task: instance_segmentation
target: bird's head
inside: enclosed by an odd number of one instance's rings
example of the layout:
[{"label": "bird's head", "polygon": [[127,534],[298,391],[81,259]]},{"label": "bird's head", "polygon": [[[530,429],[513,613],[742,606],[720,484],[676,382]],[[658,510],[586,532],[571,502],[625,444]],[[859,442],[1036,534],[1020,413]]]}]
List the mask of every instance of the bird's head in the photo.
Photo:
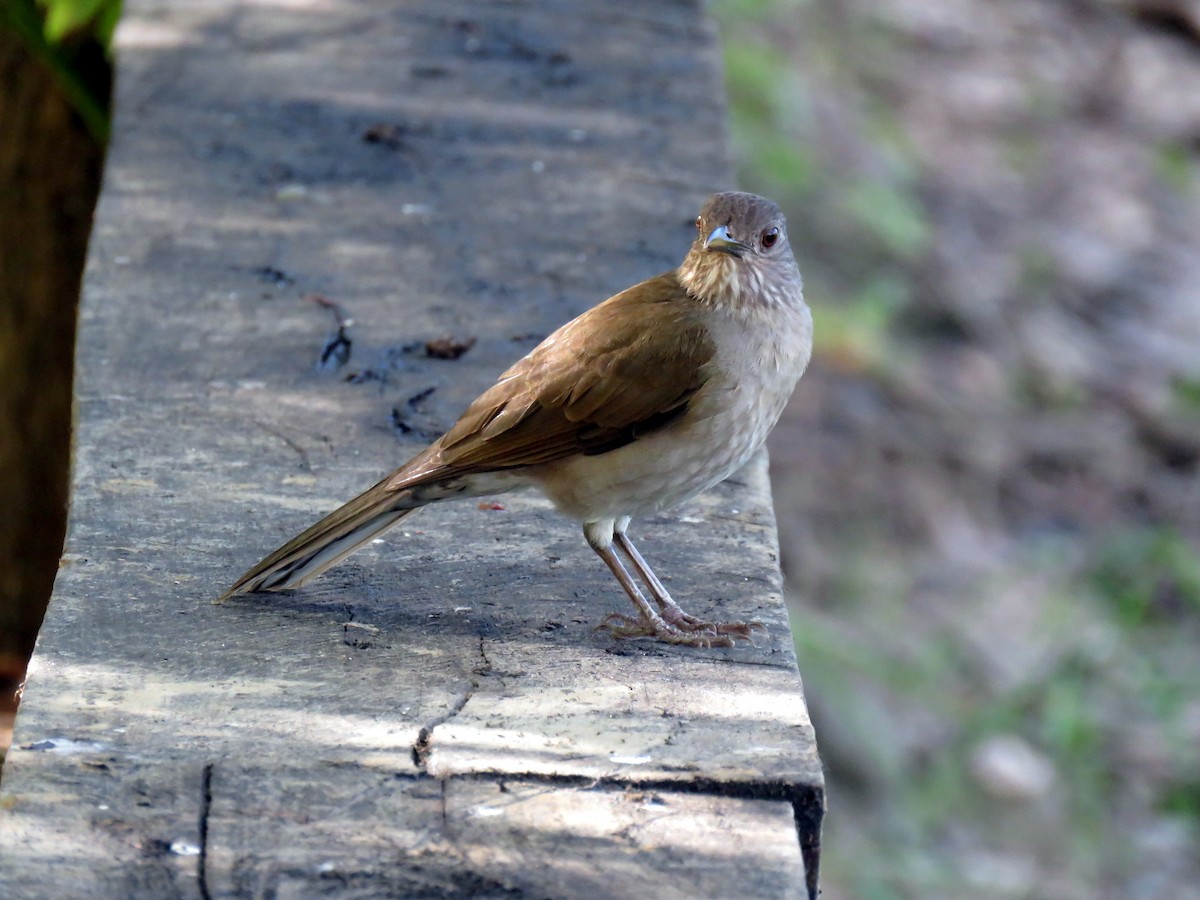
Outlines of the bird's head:
[{"label": "bird's head", "polygon": [[802,282],[787,236],[785,217],[777,204],[770,200],[750,193],[724,192],[709,197],[696,221],[697,236],[679,270],[679,279],[687,291],[702,302],[742,309],[758,306],[794,305],[802,299]]}]

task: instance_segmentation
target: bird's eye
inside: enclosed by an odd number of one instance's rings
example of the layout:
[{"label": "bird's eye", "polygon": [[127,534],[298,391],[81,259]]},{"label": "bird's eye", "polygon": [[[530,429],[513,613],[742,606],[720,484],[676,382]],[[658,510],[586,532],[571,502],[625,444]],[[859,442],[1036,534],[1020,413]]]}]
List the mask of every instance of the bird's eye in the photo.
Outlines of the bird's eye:
[{"label": "bird's eye", "polygon": [[698,231],[702,231],[702,217],[698,216],[695,221],[695,224]]},{"label": "bird's eye", "polygon": [[775,245],[779,236],[779,230],[775,226],[767,229],[762,233],[760,238],[761,244],[764,249],[769,249]]}]

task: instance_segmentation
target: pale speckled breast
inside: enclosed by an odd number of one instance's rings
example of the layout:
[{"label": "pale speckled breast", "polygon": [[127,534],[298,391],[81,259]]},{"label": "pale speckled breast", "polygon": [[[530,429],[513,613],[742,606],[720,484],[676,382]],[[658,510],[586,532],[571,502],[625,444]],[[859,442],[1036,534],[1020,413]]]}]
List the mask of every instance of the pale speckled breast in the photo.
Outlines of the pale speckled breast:
[{"label": "pale speckled breast", "polygon": [[796,306],[772,310],[769,318],[726,315],[714,310],[709,326],[717,346],[709,380],[693,399],[685,416],[675,423],[605,455],[570,457],[526,472],[562,513],[584,522],[644,515],[670,508],[731,475],[758,450],[777,421],[811,355],[812,327],[810,313],[801,300]]}]

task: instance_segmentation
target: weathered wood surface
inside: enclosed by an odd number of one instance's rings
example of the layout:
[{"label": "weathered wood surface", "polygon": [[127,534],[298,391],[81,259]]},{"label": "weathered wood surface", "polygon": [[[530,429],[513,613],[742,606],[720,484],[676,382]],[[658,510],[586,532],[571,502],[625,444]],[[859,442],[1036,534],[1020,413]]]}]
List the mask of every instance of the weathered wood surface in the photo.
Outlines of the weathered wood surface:
[{"label": "weathered wood surface", "polygon": [[[263,553],[415,452],[503,368],[558,324],[620,288],[678,263],[691,237],[690,223],[706,193],[730,186],[719,59],[711,26],[692,3],[323,3],[129,2],[120,31],[116,127],[86,277],[78,358],[75,482],[68,547],[30,675],[0,793],[0,897],[289,896],[804,896],[803,853],[816,862],[823,782],[783,608],[765,459],[673,515],[634,524],[645,551],[689,608],[766,624],[755,645],[704,651],[613,641],[592,626],[628,603],[572,525],[531,494],[431,508],[301,591],[212,605],[212,598]],[[330,297],[352,318],[350,360],[334,373],[315,366],[334,324],[308,294]],[[447,334],[478,342],[456,361],[426,357],[423,342]]]}]

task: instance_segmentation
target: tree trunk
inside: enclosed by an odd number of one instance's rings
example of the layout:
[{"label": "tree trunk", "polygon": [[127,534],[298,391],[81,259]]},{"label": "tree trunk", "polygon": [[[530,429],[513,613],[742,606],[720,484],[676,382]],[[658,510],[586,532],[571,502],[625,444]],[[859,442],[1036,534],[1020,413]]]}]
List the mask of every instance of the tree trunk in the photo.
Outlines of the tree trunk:
[{"label": "tree trunk", "polygon": [[[71,109],[50,70],[12,33],[0,28],[0,227],[0,717],[5,713],[33,646],[54,580],[65,530],[70,458],[73,351],[78,297],[94,206],[98,192],[104,152]],[[92,39],[76,42],[75,63],[107,91],[111,75],[103,51]]]}]

